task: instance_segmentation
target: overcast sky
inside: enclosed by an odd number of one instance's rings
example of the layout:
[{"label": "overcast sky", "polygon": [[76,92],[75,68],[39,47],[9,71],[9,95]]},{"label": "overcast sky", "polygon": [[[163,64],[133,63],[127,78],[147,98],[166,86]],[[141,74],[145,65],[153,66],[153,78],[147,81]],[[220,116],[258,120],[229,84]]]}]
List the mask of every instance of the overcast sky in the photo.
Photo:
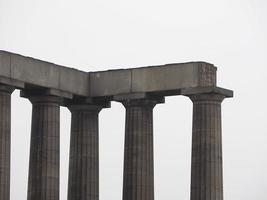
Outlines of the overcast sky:
[{"label": "overcast sky", "polygon": [[[267,200],[267,174],[267,105],[267,0],[204,0],[200,1],[186,0],[83,0],[0,0],[0,49],[87,71],[93,71],[191,61],[204,61],[212,63],[218,67],[218,85],[235,91],[235,97],[224,101],[222,105],[223,117],[224,195],[226,200]],[[185,96],[167,97],[165,104],[157,105],[154,110],[155,200],[188,200],[190,195],[190,171],[192,112],[192,103]],[[122,198],[123,151],[125,111],[123,105],[113,102],[112,108],[101,111],[100,116],[100,200],[117,200]],[[28,100],[19,97],[19,91],[15,91],[12,96],[12,159],[11,200],[26,200],[29,154],[31,105]],[[61,200],[67,200],[68,154],[69,150],[70,114],[66,108],[61,108]]]}]

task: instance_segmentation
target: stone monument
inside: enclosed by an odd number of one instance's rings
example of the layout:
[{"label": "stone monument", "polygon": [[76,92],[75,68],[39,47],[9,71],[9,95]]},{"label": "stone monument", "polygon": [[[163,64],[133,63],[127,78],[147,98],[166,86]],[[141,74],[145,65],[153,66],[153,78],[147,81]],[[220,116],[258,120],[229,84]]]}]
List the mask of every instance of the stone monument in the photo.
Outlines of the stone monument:
[{"label": "stone monument", "polygon": [[97,72],[85,72],[0,50],[0,172],[0,200],[10,200],[10,149],[11,139],[10,135],[11,119],[10,115],[11,105],[11,94],[16,89],[21,90],[21,97],[27,98],[32,104],[32,116],[30,158],[28,185],[28,200],[59,200],[59,161],[60,155],[59,148],[60,140],[59,119],[60,105],[68,108],[72,114],[68,192],[68,200],[99,200],[99,165],[98,116],[101,109],[110,107],[110,101],[122,102],[126,110],[123,188],[123,200],[154,200],[154,173],[153,150],[153,108],[160,103],[164,103],[164,96],[183,95],[189,97],[193,104],[192,156],[191,169],[191,200],[223,200],[223,174],[221,128],[221,103],[226,98],[233,97],[233,91],[217,87],[216,82],[216,66],[205,62],[194,62],[137,68],[112,70]]}]

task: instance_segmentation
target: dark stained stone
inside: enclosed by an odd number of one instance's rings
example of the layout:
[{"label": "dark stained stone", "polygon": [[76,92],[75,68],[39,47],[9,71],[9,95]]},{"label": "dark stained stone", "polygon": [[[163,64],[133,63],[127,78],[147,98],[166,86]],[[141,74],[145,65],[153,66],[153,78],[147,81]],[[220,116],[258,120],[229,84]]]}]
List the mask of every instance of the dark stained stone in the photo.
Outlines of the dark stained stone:
[{"label": "dark stained stone", "polygon": [[10,198],[10,161],[11,141],[11,93],[13,92],[14,88],[8,86],[0,85],[0,199],[3,200],[9,200]]}]

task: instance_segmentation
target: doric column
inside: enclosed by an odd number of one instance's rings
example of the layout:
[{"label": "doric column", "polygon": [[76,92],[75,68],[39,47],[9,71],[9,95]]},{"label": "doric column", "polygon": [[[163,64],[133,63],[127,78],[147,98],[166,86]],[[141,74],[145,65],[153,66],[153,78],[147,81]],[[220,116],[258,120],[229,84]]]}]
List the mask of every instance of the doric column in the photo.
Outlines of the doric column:
[{"label": "doric column", "polygon": [[43,96],[37,95],[35,96],[28,96],[28,97],[32,104],[32,120],[31,135],[30,158],[29,170],[28,189],[28,200],[59,200],[59,177],[60,155],[60,131],[60,105],[62,100],[60,97],[50,96]]},{"label": "doric column", "polygon": [[123,192],[123,200],[154,200],[154,178],[153,143],[153,109],[156,104],[163,101],[152,99],[132,99],[130,100],[126,100],[122,102],[126,109],[125,139],[124,162]]},{"label": "doric column", "polygon": [[9,200],[10,198],[10,160],[11,140],[11,94],[14,90],[14,88],[8,86],[0,85],[0,199],[3,200]]},{"label": "doric column", "polygon": [[70,105],[68,107],[71,112],[72,116],[71,125],[71,141],[70,146],[69,169],[68,198],[68,200],[99,200],[99,140],[98,125],[99,113],[103,106],[97,105]]},{"label": "doric column", "polygon": [[193,123],[192,146],[191,180],[191,200],[223,200],[223,180],[222,157],[222,147],[221,124],[221,103],[225,96],[220,94],[212,93],[210,94],[201,94],[191,95],[190,98],[193,103]]}]

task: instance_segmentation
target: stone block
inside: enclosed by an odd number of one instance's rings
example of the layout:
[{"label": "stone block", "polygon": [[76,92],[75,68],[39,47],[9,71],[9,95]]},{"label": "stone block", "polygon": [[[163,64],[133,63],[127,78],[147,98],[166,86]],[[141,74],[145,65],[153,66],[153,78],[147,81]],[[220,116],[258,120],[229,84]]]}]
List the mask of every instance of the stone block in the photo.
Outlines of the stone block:
[{"label": "stone block", "polygon": [[14,54],[11,54],[11,78],[18,80],[35,85],[41,86],[49,88],[49,87],[54,88],[58,88],[59,84],[59,68],[54,66],[54,64],[22,56]]},{"label": "stone block", "polygon": [[0,51],[0,75],[3,76],[10,77],[10,54],[6,52],[2,51]]},{"label": "stone block", "polygon": [[124,69],[120,70],[115,70],[100,72],[96,72],[90,73],[90,96],[111,96],[119,94],[130,93],[131,91],[131,70],[127,70]]},{"label": "stone block", "polygon": [[76,94],[79,95],[84,96],[88,96],[89,94],[89,77],[88,73],[83,72],[75,69],[63,67],[60,67],[59,70],[60,75],[59,76],[59,89],[63,91],[71,91]]},{"label": "stone block", "polygon": [[189,87],[196,87],[198,84],[198,72],[197,63],[186,63],[182,64],[172,64],[161,66],[150,67],[133,69],[132,72],[132,92],[155,92],[175,90],[182,88]]}]

